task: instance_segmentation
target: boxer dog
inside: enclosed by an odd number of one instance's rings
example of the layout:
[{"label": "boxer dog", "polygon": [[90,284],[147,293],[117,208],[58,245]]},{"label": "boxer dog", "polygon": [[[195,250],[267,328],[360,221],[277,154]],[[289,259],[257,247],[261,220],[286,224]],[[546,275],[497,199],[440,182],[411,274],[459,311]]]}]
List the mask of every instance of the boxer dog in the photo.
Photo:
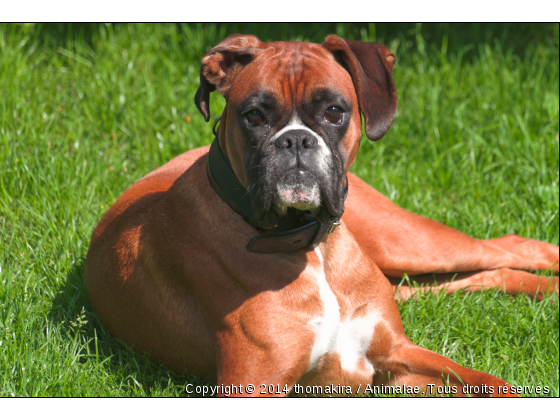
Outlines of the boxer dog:
[{"label": "boxer dog", "polygon": [[[366,137],[378,141],[390,128],[398,105],[392,75],[396,57],[382,44],[348,41],[331,34],[322,45],[304,42],[261,42],[255,35],[231,35],[204,55],[195,103],[209,122],[209,94],[216,89],[227,100],[213,144],[184,153],[132,185],[105,214],[94,231],[86,262],[86,285],[95,310],[112,335],[159,360],[176,372],[196,374],[220,385],[240,386],[238,395],[281,395],[313,385],[342,385],[342,392],[352,395],[379,385],[404,385],[436,393],[430,384],[455,386],[458,395],[466,384],[483,396],[504,394],[505,380],[458,365],[447,358],[413,344],[405,335],[395,300],[395,288],[387,278],[438,272],[438,284],[424,287],[429,291],[501,287],[507,292],[540,297],[558,287],[558,277],[550,278],[529,273],[534,270],[558,269],[558,246],[511,235],[493,240],[477,240],[438,223],[403,210],[349,172],[360,147],[363,115]],[[408,287],[399,287],[397,295],[406,300],[413,293]],[[254,393],[247,393],[246,385],[257,387]]]}]

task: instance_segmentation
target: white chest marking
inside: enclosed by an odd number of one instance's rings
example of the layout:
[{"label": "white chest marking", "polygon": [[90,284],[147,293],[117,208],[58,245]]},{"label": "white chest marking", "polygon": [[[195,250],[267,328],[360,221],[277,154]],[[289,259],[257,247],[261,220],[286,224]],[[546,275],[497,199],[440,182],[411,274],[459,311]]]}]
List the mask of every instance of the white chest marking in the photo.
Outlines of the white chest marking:
[{"label": "white chest marking", "polygon": [[[319,248],[315,246],[315,251],[321,263],[319,268],[315,270],[316,277],[323,306],[323,314],[312,319],[309,323],[315,333],[315,337],[311,352],[309,365],[307,371],[313,369],[317,364],[322,356],[329,353],[337,353],[340,357],[341,366],[345,371],[353,372],[365,367],[367,374],[373,374],[374,368],[365,356],[372,338],[375,325],[382,319],[378,311],[371,311],[364,317],[359,317],[341,322],[339,305],[334,294],[327,283],[323,264],[324,260]],[[361,366],[360,361],[364,362]]]},{"label": "white chest marking", "polygon": [[322,355],[333,352],[336,348],[336,340],[340,327],[340,312],[338,303],[334,294],[327,283],[323,263],[323,257],[321,252],[316,245],[315,251],[320,261],[320,266],[316,270],[316,277],[323,306],[323,314],[310,320],[309,323],[315,333],[315,337],[311,352],[310,361],[307,372],[314,368]]},{"label": "white chest marking", "polygon": [[340,362],[343,369],[351,372],[359,369],[359,361],[363,361],[367,374],[373,374],[374,368],[370,361],[366,359],[366,353],[372,340],[374,327],[381,319],[380,314],[376,311],[372,311],[364,317],[360,317],[349,320],[342,323],[337,339],[337,351],[340,355]]}]

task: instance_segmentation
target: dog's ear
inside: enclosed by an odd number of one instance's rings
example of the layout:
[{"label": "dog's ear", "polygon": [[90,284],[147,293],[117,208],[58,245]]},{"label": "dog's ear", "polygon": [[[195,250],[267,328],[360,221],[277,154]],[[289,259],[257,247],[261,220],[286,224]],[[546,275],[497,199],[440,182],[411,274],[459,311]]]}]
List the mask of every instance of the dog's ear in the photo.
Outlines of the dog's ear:
[{"label": "dog's ear", "polygon": [[209,104],[210,93],[217,89],[222,96],[226,95],[235,79],[244,66],[250,63],[259,51],[262,43],[258,38],[252,35],[248,35],[232,34],[206,53],[202,60],[200,75],[200,85],[195,95],[195,104],[204,117],[207,123],[210,119]]},{"label": "dog's ear", "polygon": [[397,107],[397,98],[393,80],[392,73],[395,63],[395,56],[382,44],[370,42],[346,41],[335,35],[328,35],[322,46],[331,52],[337,61],[349,72],[356,90],[359,106],[365,120],[365,130],[367,137],[371,140],[378,140],[387,132],[393,121]]}]

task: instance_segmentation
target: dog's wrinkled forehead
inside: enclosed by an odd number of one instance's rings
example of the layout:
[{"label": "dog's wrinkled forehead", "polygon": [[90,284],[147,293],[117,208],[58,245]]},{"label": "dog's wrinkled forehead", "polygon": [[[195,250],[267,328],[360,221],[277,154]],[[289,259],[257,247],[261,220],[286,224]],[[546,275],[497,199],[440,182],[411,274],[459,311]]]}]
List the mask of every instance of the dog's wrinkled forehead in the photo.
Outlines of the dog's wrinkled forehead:
[{"label": "dog's wrinkled forehead", "polygon": [[354,85],[349,74],[334,58],[329,52],[317,44],[301,42],[274,42],[267,45],[238,76],[232,85],[227,97],[228,101],[238,104],[254,95],[261,95],[263,102],[270,101],[276,101],[275,106],[284,106],[289,108],[321,99],[321,95],[328,95],[328,92],[336,92],[347,97],[349,101],[356,97]]},{"label": "dog's wrinkled forehead", "polygon": [[270,91],[281,96],[284,102],[302,103],[314,93],[333,86],[346,97],[357,97],[360,113],[363,115],[366,135],[372,140],[378,140],[385,134],[391,125],[397,108],[397,99],[391,72],[395,64],[395,57],[384,45],[372,42],[349,41],[330,34],[321,45],[303,42],[281,42],[265,43],[252,35],[232,34],[206,53],[201,63],[200,86],[195,96],[195,103],[207,122],[210,120],[209,104],[210,100],[210,93],[216,90],[229,101],[237,101],[266,87]]}]

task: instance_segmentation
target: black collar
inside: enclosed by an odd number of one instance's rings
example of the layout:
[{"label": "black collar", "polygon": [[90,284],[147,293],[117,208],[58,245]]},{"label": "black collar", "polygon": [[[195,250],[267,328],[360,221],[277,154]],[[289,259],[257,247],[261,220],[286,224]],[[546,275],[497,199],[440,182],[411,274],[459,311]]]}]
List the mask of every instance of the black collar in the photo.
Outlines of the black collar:
[{"label": "black collar", "polygon": [[[309,211],[299,212],[291,208],[288,209],[288,214],[281,219],[278,227],[270,231],[264,231],[253,216],[253,211],[249,196],[246,190],[237,178],[229,161],[222,151],[216,136],[210,148],[206,169],[207,175],[213,188],[220,197],[224,201],[247,222],[264,234],[251,238],[245,247],[249,252],[264,253],[289,252],[304,247],[319,244],[326,234],[332,233],[340,223],[337,218],[328,224],[320,223]],[[343,198],[346,199],[348,192],[348,182],[347,179]]]}]

